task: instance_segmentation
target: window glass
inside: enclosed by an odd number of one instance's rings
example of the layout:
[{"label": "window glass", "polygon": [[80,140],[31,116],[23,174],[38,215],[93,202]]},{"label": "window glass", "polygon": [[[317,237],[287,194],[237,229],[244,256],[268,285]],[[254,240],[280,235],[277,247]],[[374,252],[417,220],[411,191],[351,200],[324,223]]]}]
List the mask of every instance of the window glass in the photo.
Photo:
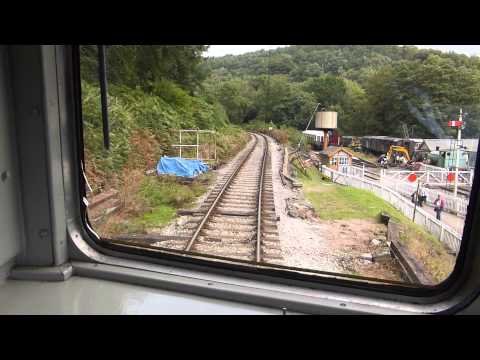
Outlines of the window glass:
[{"label": "window glass", "polygon": [[[459,251],[474,178],[480,128],[480,58],[473,55],[479,48],[472,45],[468,54],[397,45],[295,45],[230,55],[242,47],[235,45],[109,45],[105,47],[106,84],[101,81],[99,47],[85,44],[81,48],[81,64],[85,177],[87,181],[88,221],[102,240],[117,244],[204,257],[211,260],[307,272],[319,277],[324,272],[397,283],[431,286],[442,283],[452,273]],[[108,119],[102,114],[101,85],[106,85]],[[104,130],[108,128],[110,148],[104,148]]]}]

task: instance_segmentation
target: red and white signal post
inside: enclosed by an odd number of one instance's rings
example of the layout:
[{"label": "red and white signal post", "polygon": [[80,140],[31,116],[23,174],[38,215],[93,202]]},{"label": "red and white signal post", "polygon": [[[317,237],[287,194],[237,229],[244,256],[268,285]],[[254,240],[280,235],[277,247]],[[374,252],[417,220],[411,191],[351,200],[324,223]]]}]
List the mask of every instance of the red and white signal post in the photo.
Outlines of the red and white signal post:
[{"label": "red and white signal post", "polygon": [[456,152],[455,166],[454,185],[454,196],[457,197],[458,191],[458,184],[459,170],[461,151],[461,133],[463,128],[465,124],[463,120],[463,109],[460,109],[459,120],[449,121],[448,126],[457,129],[457,139],[455,152]]}]

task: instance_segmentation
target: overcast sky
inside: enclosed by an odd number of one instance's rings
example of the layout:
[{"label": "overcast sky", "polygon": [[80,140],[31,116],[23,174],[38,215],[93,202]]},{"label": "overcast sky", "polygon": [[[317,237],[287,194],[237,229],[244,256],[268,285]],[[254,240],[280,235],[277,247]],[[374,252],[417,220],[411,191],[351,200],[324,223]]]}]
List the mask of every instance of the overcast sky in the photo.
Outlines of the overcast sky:
[{"label": "overcast sky", "polygon": [[[209,51],[207,52],[207,56],[212,56],[214,57],[228,55],[237,55],[249,52],[251,52],[263,49],[273,49],[286,46],[287,45],[211,45]],[[480,55],[480,45],[416,45],[417,47],[424,48],[430,48],[445,51],[451,51],[463,54],[470,55]]]}]

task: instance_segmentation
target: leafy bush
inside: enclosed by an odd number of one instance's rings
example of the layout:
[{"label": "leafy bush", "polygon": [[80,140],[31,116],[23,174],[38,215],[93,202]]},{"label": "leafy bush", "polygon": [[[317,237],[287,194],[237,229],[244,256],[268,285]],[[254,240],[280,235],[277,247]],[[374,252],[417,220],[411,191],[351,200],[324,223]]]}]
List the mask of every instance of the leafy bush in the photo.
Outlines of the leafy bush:
[{"label": "leafy bush", "polygon": [[103,149],[103,139],[99,90],[98,86],[83,81],[82,85],[84,138],[87,172],[94,180],[92,185],[97,188],[102,187],[120,174],[121,170],[125,166],[132,151],[131,139],[134,132],[138,130],[146,130],[155,137],[161,149],[160,154],[172,154],[172,144],[176,143],[178,135],[177,130],[193,128],[218,130],[219,134],[219,158],[227,156],[232,145],[236,150],[236,144],[240,141],[235,141],[232,132],[241,133],[241,129],[236,127],[233,131],[229,129],[229,124],[225,111],[218,103],[210,104],[201,98],[191,96],[173,83],[166,81],[157,84],[157,95],[148,94],[138,88],[134,89],[125,86],[115,85],[110,85],[109,102],[111,150],[108,152]]}]

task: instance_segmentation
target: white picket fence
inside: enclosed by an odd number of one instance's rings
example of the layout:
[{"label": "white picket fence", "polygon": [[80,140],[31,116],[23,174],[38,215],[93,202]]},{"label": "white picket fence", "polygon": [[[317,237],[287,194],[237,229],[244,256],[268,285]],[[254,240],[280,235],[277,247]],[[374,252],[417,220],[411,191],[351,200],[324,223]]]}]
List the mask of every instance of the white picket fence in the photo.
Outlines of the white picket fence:
[{"label": "white picket fence", "polygon": [[[417,184],[392,178],[387,175],[380,174],[379,177],[383,185],[409,198],[417,189]],[[444,192],[441,192],[445,200],[445,211],[461,217],[466,217],[470,200],[462,197],[455,197]],[[434,189],[430,189],[423,187],[424,190],[427,196],[427,204],[433,207],[433,204],[440,192]],[[350,175],[364,178],[364,175],[369,173],[367,170],[354,166],[349,166],[347,172]]]},{"label": "white picket fence", "polygon": [[[445,200],[445,211],[456,215],[465,218],[468,210],[469,203],[469,199],[459,197],[455,198],[454,196],[442,192],[443,197]],[[405,196],[410,197],[417,189],[417,185],[415,184],[408,183],[396,181],[388,181],[388,183],[384,182],[388,179],[382,178],[383,184],[389,187],[393,190]],[[437,198],[439,194],[439,190],[423,188],[427,196],[427,204],[434,207],[434,203]]]},{"label": "white picket fence", "polygon": [[[412,171],[408,170],[389,170],[385,172],[385,175],[391,178],[403,181],[407,181],[407,179],[411,174],[415,174],[420,181],[425,184],[430,185],[439,185],[452,184],[448,179],[448,177],[452,172],[445,170],[446,169],[436,170],[427,169],[425,170]],[[473,182],[474,176],[473,170],[468,171],[459,171],[458,176],[458,184],[461,185],[471,187]]]},{"label": "white picket fence", "polygon": [[[346,173],[341,173],[328,168],[322,165],[321,171],[334,182],[340,184],[370,191],[389,203],[407,217],[413,219],[415,205],[398,192],[380,183],[370,181],[364,178]],[[417,207],[415,217],[415,223],[421,226],[447,246],[453,253],[458,253],[461,244],[462,236],[449,226],[438,220],[428,213]]]}]

